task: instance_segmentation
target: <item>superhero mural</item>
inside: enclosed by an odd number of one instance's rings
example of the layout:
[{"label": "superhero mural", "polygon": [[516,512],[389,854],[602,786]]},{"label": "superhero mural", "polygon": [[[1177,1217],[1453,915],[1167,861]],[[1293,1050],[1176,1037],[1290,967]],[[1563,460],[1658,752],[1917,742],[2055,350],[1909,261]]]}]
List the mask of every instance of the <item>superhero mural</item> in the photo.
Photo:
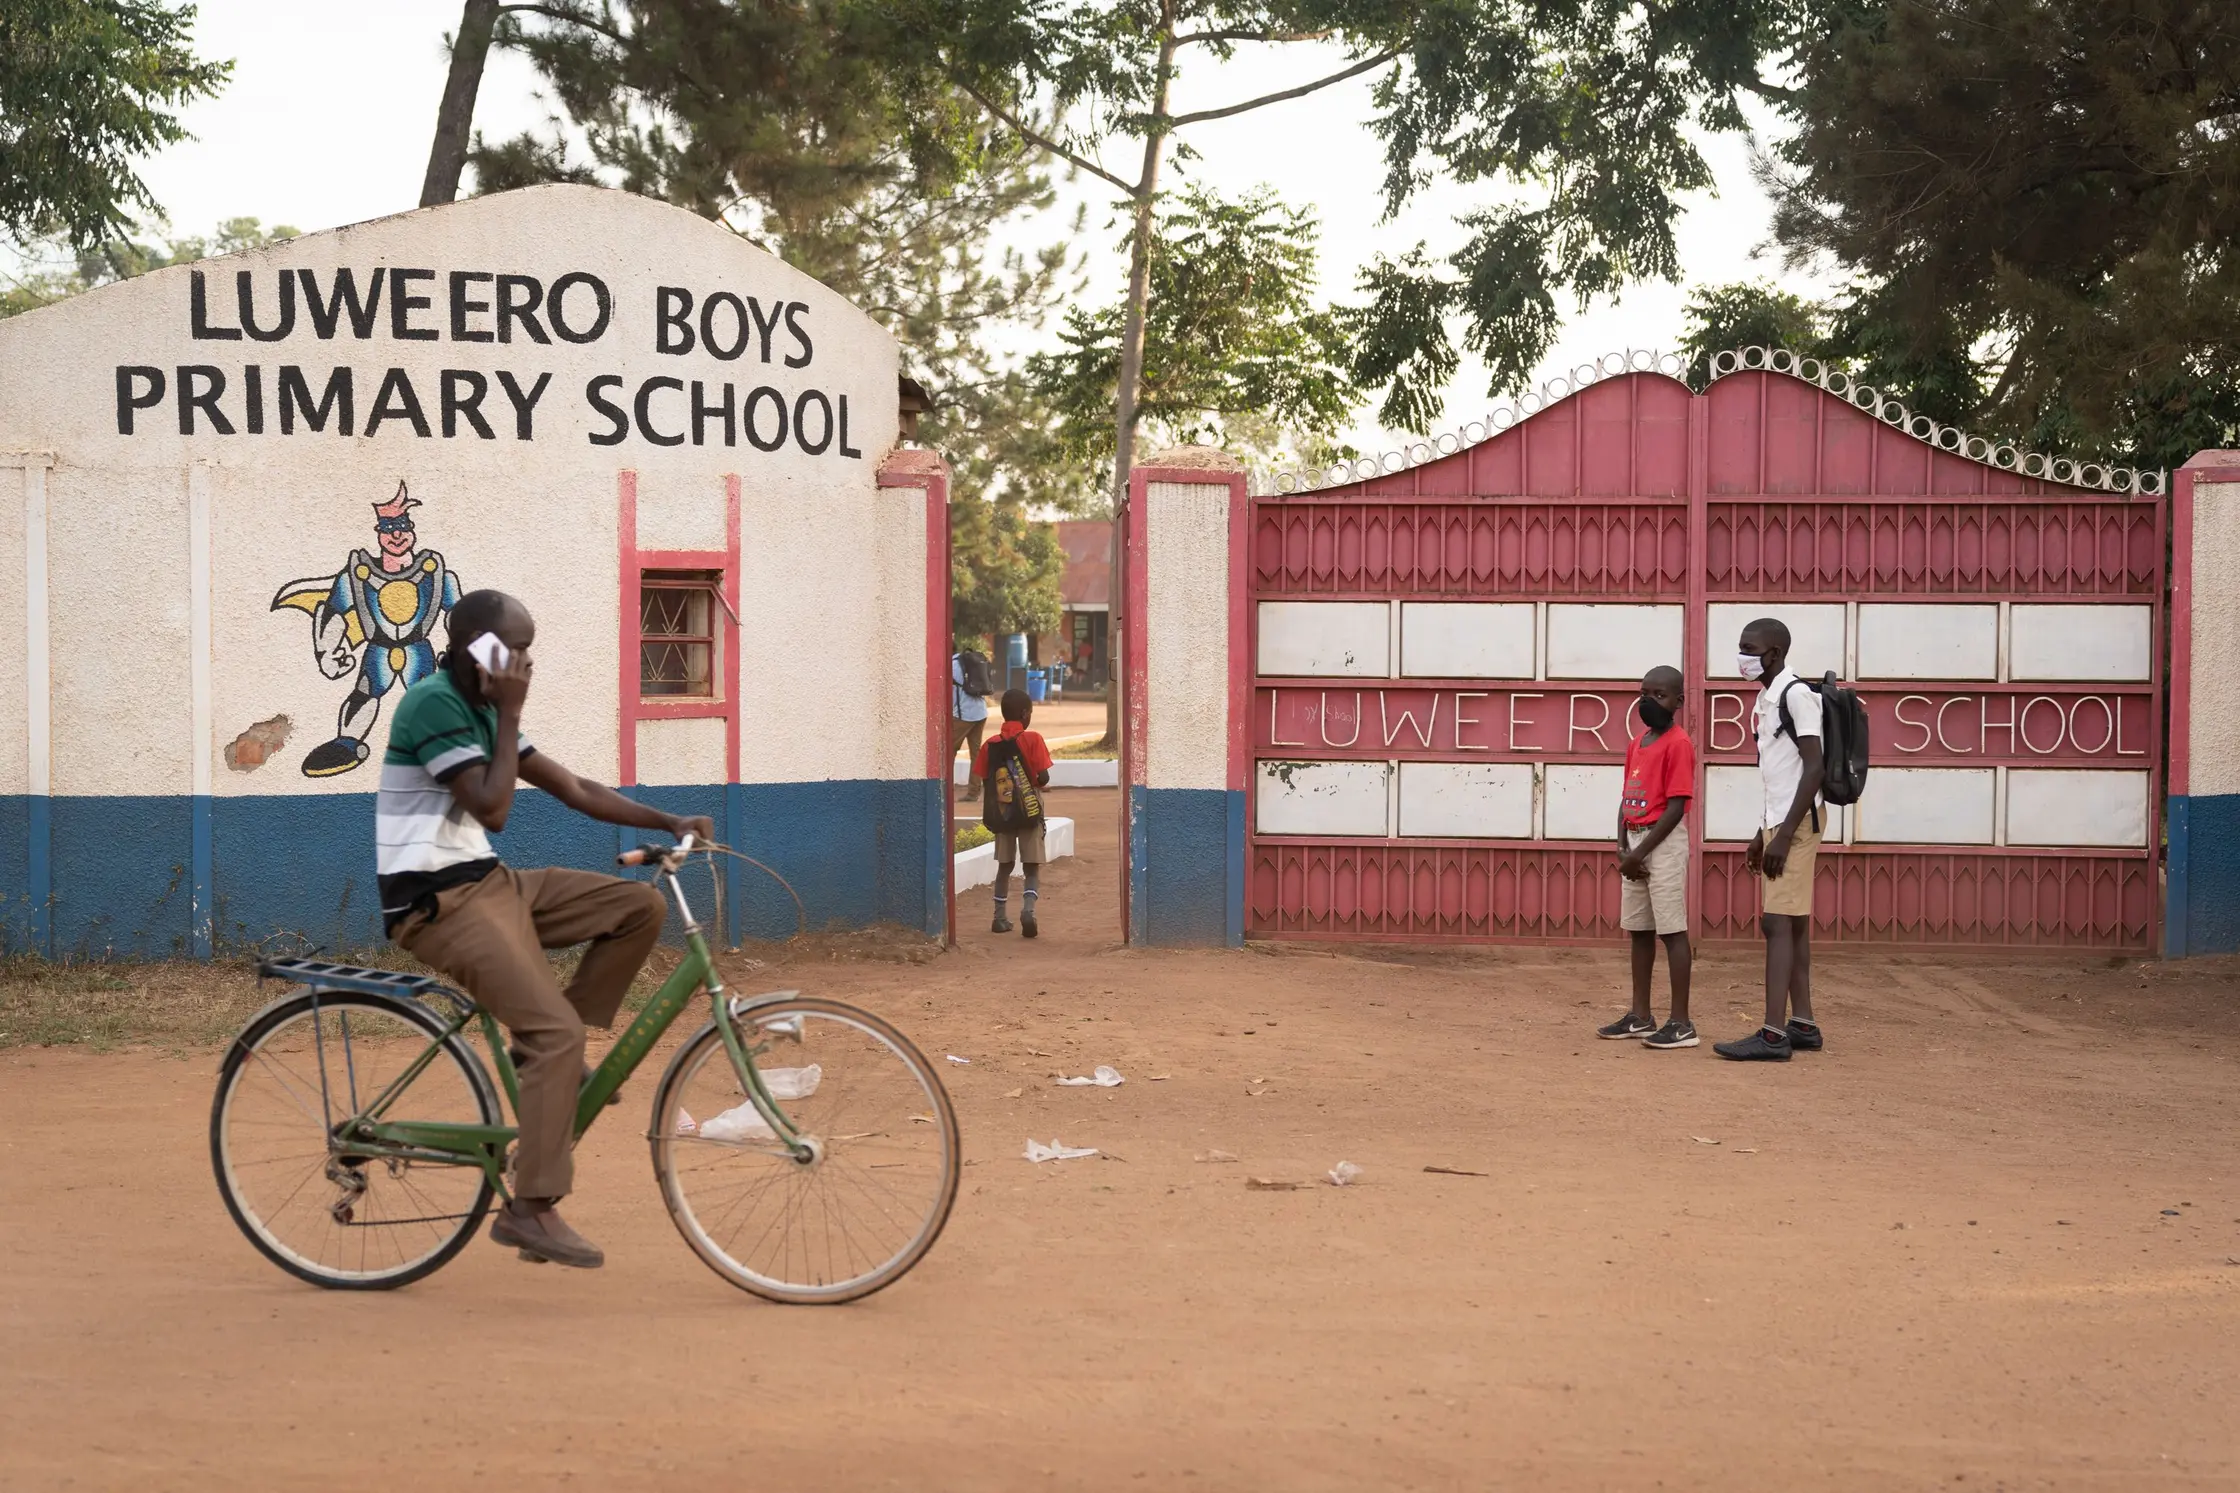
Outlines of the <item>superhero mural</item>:
[{"label": "superhero mural", "polygon": [[307,778],[331,777],[354,770],[370,756],[369,738],[386,695],[429,676],[436,668],[435,630],[461,595],[461,585],[438,551],[421,548],[410,510],[420,506],[401,479],[394,498],[375,505],[377,546],[352,551],[338,572],[289,582],[276,593],[271,610],[293,608],[310,616],[314,658],[326,678],[340,680],[356,669],[357,679],[338,711],[336,737],[310,750],[300,768]]}]

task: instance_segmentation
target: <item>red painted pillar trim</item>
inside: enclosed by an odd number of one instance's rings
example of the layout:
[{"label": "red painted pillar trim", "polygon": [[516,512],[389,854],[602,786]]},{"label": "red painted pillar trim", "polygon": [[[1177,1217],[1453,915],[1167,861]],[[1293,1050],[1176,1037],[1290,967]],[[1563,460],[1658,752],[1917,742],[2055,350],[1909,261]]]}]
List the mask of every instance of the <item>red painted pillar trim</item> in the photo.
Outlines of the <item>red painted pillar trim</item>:
[{"label": "red painted pillar trim", "polygon": [[626,788],[636,784],[636,725],[639,701],[639,631],[641,611],[641,572],[637,543],[637,472],[624,468],[617,478],[618,598],[619,621],[616,785]]},{"label": "red painted pillar trim", "polygon": [[937,452],[900,447],[889,455],[876,476],[880,489],[920,489],[925,502],[925,641],[926,697],[923,769],[940,783],[943,892],[947,946],[955,947],[957,930],[953,843],[955,804],[950,726],[950,660],[953,642],[949,505],[950,471]]}]

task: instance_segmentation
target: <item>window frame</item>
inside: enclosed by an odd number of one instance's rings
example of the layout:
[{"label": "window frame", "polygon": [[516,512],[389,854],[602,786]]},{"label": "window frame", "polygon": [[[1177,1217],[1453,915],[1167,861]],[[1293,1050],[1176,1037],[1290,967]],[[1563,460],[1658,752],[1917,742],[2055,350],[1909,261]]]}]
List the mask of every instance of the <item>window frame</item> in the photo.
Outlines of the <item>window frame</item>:
[{"label": "window frame", "polygon": [[[726,595],[729,567],[647,565],[642,555],[637,587],[638,603],[635,633],[635,650],[638,661],[638,700],[641,708],[722,706],[727,702],[725,633],[732,609]],[[703,645],[707,650],[708,662],[705,691],[650,692],[647,688],[645,652],[647,645]],[[706,631],[674,634],[647,632],[645,625],[645,599],[657,593],[678,593],[705,597]]]}]

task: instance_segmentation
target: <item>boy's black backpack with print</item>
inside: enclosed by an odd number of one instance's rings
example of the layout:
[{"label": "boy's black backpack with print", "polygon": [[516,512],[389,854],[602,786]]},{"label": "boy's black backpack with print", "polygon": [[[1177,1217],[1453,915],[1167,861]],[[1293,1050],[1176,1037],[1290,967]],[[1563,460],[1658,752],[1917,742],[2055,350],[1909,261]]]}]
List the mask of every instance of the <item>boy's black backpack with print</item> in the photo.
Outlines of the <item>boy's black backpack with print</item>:
[{"label": "boy's black backpack with print", "polygon": [[[1835,805],[1855,804],[1863,794],[1869,768],[1869,724],[1865,709],[1856,692],[1839,682],[1831,670],[1818,682],[1798,680],[1788,687],[1812,690],[1821,698],[1823,767],[1820,794],[1825,802]],[[1779,731],[1797,740],[1786,689],[1777,704],[1780,720]]]},{"label": "boy's black backpack with print", "polygon": [[983,799],[983,825],[992,831],[1016,834],[1027,831],[1044,819],[1043,806],[1017,738],[998,738],[987,745],[987,769]]},{"label": "boy's black backpack with print", "polygon": [[959,657],[962,686],[966,693],[976,696],[985,696],[993,692],[993,680],[989,661],[987,657],[975,650],[963,650]]}]

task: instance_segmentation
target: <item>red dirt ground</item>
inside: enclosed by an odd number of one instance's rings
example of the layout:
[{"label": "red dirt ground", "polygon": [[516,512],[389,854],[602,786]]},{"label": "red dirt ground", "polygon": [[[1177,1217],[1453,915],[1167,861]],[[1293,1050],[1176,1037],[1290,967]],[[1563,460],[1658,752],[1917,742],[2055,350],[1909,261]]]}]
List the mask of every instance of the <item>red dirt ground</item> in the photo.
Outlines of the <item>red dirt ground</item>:
[{"label": "red dirt ground", "polygon": [[[1055,794],[1081,821],[1082,855],[1051,870],[1039,943],[989,936],[984,891],[965,899],[965,948],[929,963],[821,963],[737,976],[860,1000],[971,1067],[949,1067],[970,1163],[947,1236],[900,1286],[845,1309],[777,1309],[723,1285],[673,1235],[639,1143],[652,1072],[586,1141],[572,1218],[610,1253],[601,1273],[530,1267],[481,1241],[439,1275],[397,1294],[328,1295],[283,1277],[234,1233],[210,1182],[204,1128],[216,1056],[31,1050],[0,1057],[0,1483],[11,1489],[733,1488],[906,1489],[2149,1489],[2240,1487],[2240,1163],[2233,1148],[2240,969],[2055,957],[1993,959],[1823,950],[1818,973],[1829,1051],[1770,1068],[1592,1039],[1623,1002],[1617,951],[1128,953],[1113,947],[1111,794]],[[1756,1010],[1754,953],[1733,948],[1699,961],[1697,1015],[1710,1036],[1746,1032]],[[1357,1187],[1251,1192],[1246,1176],[1315,1179],[1342,1158],[1365,1169]],[[1029,1166],[1027,1137],[1104,1147],[1114,1158]],[[1105,1061],[1128,1076],[1119,1090],[1058,1090],[1048,1079]]]}]

